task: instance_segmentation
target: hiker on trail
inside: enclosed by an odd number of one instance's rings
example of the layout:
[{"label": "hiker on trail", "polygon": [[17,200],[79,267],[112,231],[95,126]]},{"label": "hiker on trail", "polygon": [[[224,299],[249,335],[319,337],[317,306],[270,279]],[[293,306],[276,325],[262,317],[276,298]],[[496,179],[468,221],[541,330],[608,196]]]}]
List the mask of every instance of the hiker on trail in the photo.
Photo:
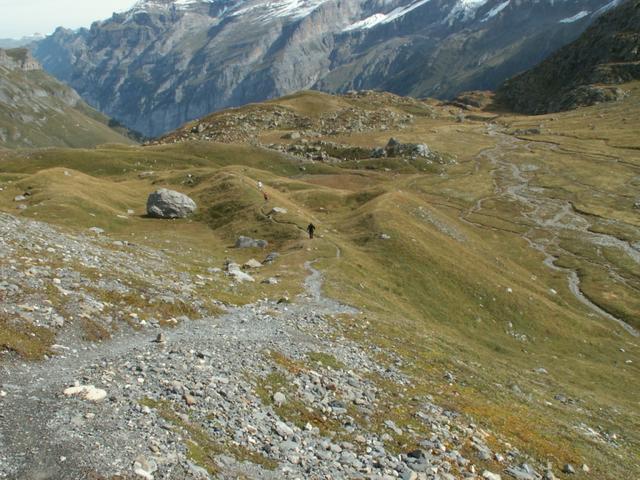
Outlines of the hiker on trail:
[{"label": "hiker on trail", "polygon": [[314,234],[316,227],[311,223],[310,223],[307,228],[307,231],[309,235],[309,238],[312,239],[314,238]]},{"label": "hiker on trail", "polygon": [[269,198],[267,192],[263,190],[262,193],[263,193],[263,197],[266,203],[267,202],[269,201]]}]

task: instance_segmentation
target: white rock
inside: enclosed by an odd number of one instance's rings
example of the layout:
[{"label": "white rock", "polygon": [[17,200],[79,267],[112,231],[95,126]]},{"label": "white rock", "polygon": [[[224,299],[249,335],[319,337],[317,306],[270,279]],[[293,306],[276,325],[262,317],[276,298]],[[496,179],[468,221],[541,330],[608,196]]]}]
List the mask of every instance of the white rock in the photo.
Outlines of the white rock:
[{"label": "white rock", "polygon": [[102,400],[106,398],[107,394],[105,390],[99,389],[92,385],[85,386],[76,386],[68,388],[64,390],[64,396],[78,396],[83,399],[88,401],[97,402]]},{"label": "white rock", "polygon": [[270,215],[282,214],[283,215],[288,213],[287,209],[279,207],[275,207],[271,210]]},{"label": "white rock", "polygon": [[286,396],[280,392],[278,392],[273,395],[273,400],[276,405],[279,406],[283,405],[286,401]]},{"label": "white rock", "polygon": [[501,480],[501,476],[498,474],[493,473],[487,470],[485,470],[482,475],[482,479],[483,478],[487,480]]},{"label": "white rock", "polygon": [[244,264],[244,267],[249,268],[253,268],[253,269],[262,267],[262,264],[258,261],[254,259],[251,259]]},{"label": "white rock", "polygon": [[293,429],[284,423],[280,421],[279,420],[276,424],[275,428],[277,433],[284,438],[288,438],[294,435],[294,433]]}]

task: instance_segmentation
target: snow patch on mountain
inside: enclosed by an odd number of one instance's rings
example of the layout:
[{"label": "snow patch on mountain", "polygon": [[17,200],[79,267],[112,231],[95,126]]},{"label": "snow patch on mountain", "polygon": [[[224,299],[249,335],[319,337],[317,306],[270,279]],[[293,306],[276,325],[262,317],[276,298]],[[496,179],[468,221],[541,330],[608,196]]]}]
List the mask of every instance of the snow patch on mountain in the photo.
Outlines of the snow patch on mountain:
[{"label": "snow patch on mountain", "polygon": [[485,22],[494,17],[497,15],[509,5],[511,0],[506,0],[506,1],[498,5],[490,10],[485,16],[482,20],[482,22]]},{"label": "snow patch on mountain", "polygon": [[612,1],[594,12],[593,16],[598,16],[604,13],[621,4],[624,0],[612,0]]},{"label": "snow patch on mountain", "polygon": [[280,17],[287,17],[295,19],[305,18],[320,6],[329,0],[282,0],[277,1],[258,2],[254,4],[238,10],[232,13],[232,16],[241,16],[250,13],[254,14],[256,20],[269,20]]},{"label": "snow patch on mountain", "polygon": [[475,17],[476,11],[482,6],[487,3],[488,0],[458,0],[458,2],[452,9],[448,16],[446,17],[445,22],[451,24],[456,20],[467,20]]},{"label": "snow patch on mountain", "polygon": [[565,18],[559,21],[560,23],[564,23],[566,24],[575,22],[589,15],[590,13],[589,11],[585,10],[584,10],[571,17]]},{"label": "snow patch on mountain", "polygon": [[345,28],[344,31],[349,31],[369,29],[381,24],[387,24],[396,20],[404,16],[417,8],[430,1],[431,0],[419,0],[407,6],[397,8],[386,14],[380,13],[374,14]]}]

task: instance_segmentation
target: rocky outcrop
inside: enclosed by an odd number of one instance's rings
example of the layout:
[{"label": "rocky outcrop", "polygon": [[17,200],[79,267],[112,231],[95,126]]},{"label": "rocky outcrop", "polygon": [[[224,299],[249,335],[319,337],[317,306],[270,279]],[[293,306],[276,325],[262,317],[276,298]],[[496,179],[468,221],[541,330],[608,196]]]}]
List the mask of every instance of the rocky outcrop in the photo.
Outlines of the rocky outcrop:
[{"label": "rocky outcrop", "polygon": [[154,137],[216,110],[281,96],[294,91],[311,88],[340,93],[351,90],[380,89],[405,95],[451,97],[464,90],[494,88],[510,75],[534,65],[561,46],[575,39],[610,0],[581,0],[522,2],[498,0],[465,1],[459,0],[398,0],[376,1],[300,0],[294,4],[289,0],[268,1],[264,0],[225,1],[221,0],[167,1],[139,1],[133,9],[76,32],[60,29],[36,45],[35,54],[49,72],[76,88],[87,102],[133,129]]},{"label": "rocky outcrop", "polygon": [[40,64],[32,55],[30,51],[24,48],[9,49],[7,50],[0,48],[0,66],[13,70],[18,69],[18,70],[27,71],[40,70],[43,68]]},{"label": "rocky outcrop", "polygon": [[268,246],[268,242],[264,240],[258,240],[245,236],[239,236],[236,241],[235,248],[265,248]]},{"label": "rocky outcrop", "polygon": [[617,85],[640,78],[640,1],[632,0],[603,15],[577,40],[564,48],[534,68],[504,83],[497,92],[496,101],[515,111],[530,114],[540,114],[568,110],[578,107],[619,100],[625,97],[626,92]]},{"label": "rocky outcrop", "polygon": [[168,219],[174,219],[185,218],[194,212],[197,207],[195,202],[188,196],[179,192],[162,188],[149,195],[147,202],[147,213],[150,217]]},{"label": "rocky outcrop", "polygon": [[391,138],[384,149],[385,156],[394,157],[408,157],[415,158],[419,157],[426,158],[430,156],[431,152],[429,148],[426,144],[404,143],[399,142],[396,138]]}]

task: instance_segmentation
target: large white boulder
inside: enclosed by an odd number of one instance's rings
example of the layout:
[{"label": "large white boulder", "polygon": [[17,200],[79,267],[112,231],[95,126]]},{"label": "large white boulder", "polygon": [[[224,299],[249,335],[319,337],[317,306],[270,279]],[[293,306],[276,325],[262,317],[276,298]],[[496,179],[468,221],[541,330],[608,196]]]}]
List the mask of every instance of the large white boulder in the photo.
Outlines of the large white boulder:
[{"label": "large white boulder", "polygon": [[175,218],[185,218],[196,210],[196,203],[189,197],[179,192],[162,188],[149,195],[147,202],[147,212],[150,217],[174,219]]}]

